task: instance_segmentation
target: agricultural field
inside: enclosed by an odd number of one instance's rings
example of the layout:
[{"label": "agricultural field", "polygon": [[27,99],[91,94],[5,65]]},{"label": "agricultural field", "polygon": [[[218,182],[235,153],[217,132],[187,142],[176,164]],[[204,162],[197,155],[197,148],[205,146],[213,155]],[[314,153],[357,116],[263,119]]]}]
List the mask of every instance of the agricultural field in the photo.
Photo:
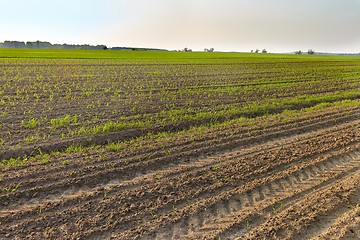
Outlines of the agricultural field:
[{"label": "agricultural field", "polygon": [[0,239],[330,239],[360,239],[360,57],[346,57],[295,55],[226,53],[144,52],[89,51],[0,50]]}]

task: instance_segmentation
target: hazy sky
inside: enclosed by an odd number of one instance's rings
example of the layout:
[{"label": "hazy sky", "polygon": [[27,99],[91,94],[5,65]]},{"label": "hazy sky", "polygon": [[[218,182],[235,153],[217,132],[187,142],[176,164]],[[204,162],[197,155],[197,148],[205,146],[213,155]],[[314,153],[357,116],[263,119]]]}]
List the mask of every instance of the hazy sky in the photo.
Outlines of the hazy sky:
[{"label": "hazy sky", "polygon": [[93,44],[105,44],[109,47],[116,46],[164,48],[171,49],[182,49],[186,47],[196,50],[213,47],[217,50],[228,51],[249,51],[257,48],[261,50],[265,48],[271,52],[288,52],[300,49],[306,51],[311,48],[317,51],[346,52],[360,52],[360,0],[70,0],[0,0],[0,41],[10,40],[31,41],[39,40],[54,43]]}]

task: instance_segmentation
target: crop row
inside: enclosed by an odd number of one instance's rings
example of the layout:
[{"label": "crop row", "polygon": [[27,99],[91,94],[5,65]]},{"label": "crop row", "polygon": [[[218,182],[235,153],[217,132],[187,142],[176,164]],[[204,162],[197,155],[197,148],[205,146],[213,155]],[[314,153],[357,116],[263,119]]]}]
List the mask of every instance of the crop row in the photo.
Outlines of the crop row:
[{"label": "crop row", "polygon": [[347,122],[359,118],[360,103],[358,100],[352,101],[347,100],[343,101],[330,103],[321,103],[311,107],[298,110],[285,110],[281,113],[250,118],[242,117],[220,123],[216,123],[209,125],[193,126],[186,130],[173,132],[165,131],[137,135],[136,132],[131,132],[128,138],[119,141],[115,141],[104,144],[101,141],[95,142],[87,147],[74,143],[63,148],[64,151],[55,151],[63,149],[52,148],[50,152],[45,148],[41,147],[31,148],[31,152],[28,156],[5,159],[0,163],[0,166],[10,168],[2,173],[9,172],[14,177],[13,167],[22,169],[27,173],[30,166],[34,164],[35,167],[45,168],[57,172],[57,168],[62,168],[70,165],[70,168],[85,165],[92,171],[94,166],[118,166],[118,161],[128,164],[127,158],[134,156],[136,160],[143,161],[152,158],[156,158],[169,157],[173,160],[173,152],[180,152],[183,158],[186,152],[192,149],[198,149],[209,148],[208,154],[217,151],[229,149],[234,145],[239,145],[239,141],[245,144],[259,141],[258,138],[263,138],[270,139],[282,135],[300,133],[308,128],[313,128],[318,125],[316,129],[329,126],[343,122]]},{"label": "crop row", "polygon": [[196,58],[179,64],[174,60],[159,63],[140,60],[135,64],[130,61],[115,59],[108,60],[80,59],[10,59],[0,59],[0,149],[4,156],[10,151],[15,154],[18,150],[55,143],[60,146],[76,139],[94,139],[100,135],[118,133],[135,129],[145,134],[167,130],[176,131],[190,127],[217,123],[241,117],[252,117],[276,113],[289,109],[296,109],[313,106],[320,103],[355,99],[359,99],[359,61],[354,60],[342,61],[325,61],[295,58],[252,60],[240,59],[216,59],[204,61]]},{"label": "crop row", "polygon": [[[358,148],[359,132],[358,108],[338,103],[330,106],[287,112],[265,118],[253,118],[255,125],[262,123],[262,127],[249,125],[242,128],[240,122],[231,126],[223,126],[204,128],[204,134],[198,134],[198,139],[187,142],[186,136],[190,131],[168,137],[168,141],[162,136],[164,150],[161,143],[148,140],[153,149],[138,151],[131,156],[123,156],[118,152],[102,152],[97,149],[90,149],[69,155],[59,153],[56,165],[52,161],[40,164],[36,163],[3,172],[1,207],[2,205],[0,234],[9,239],[16,234],[32,238],[61,236],[64,240],[76,237],[89,238],[107,238],[111,232],[118,238],[133,238],[137,235],[152,238],[163,233],[177,236],[177,230],[184,231],[191,227],[199,233],[201,226],[209,226],[209,221],[217,223],[223,219],[219,214],[210,214],[213,208],[218,211],[220,204],[230,205],[231,200],[240,199],[242,205],[248,197],[249,206],[261,206],[271,208],[275,202],[276,211],[281,211],[280,202],[287,208],[290,204],[288,197],[300,198],[293,191],[309,192],[310,187],[322,187],[334,178],[334,174],[348,174],[359,165],[353,166],[351,162],[352,156],[344,155],[344,161],[336,160],[338,156],[352,153]],[[233,212],[244,215],[247,219],[232,218],[231,222],[244,226],[245,220],[251,220],[251,225],[264,223],[264,216],[256,215],[249,219],[248,215],[254,213],[258,208],[245,209],[237,207]],[[285,191],[277,191],[279,198],[270,198],[266,187],[271,186],[276,190],[274,183],[289,179],[291,184]],[[231,234],[231,225],[217,225],[218,234]],[[190,218],[199,216],[200,225],[192,225]],[[307,178],[314,181],[311,186],[302,184]],[[245,130],[258,129],[252,134]],[[64,158],[71,157],[66,164]],[[258,216],[259,222],[252,221]],[[270,202],[260,202],[265,199]],[[215,234],[209,231],[205,234]]]}]

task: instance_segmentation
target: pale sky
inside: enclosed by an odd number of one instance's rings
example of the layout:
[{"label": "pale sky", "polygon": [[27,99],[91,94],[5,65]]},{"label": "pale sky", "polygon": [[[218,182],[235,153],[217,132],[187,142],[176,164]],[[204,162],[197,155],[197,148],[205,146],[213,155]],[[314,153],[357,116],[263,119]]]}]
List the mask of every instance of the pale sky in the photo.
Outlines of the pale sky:
[{"label": "pale sky", "polygon": [[220,51],[249,51],[253,49],[266,49],[271,52],[287,52],[312,49],[319,51],[360,53],[360,0],[70,0],[55,1],[47,0],[0,0],[0,42],[7,40],[30,41],[48,41],[52,43],[85,44],[104,44],[110,47],[118,46],[164,48],[171,50],[182,49],[186,47],[196,50],[201,50],[212,47]]}]

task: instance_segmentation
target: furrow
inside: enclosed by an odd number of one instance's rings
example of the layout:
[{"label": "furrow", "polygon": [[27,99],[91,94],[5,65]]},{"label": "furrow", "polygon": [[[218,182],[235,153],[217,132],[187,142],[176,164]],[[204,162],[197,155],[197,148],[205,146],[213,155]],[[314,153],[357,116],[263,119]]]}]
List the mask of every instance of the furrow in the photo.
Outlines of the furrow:
[{"label": "furrow", "polygon": [[[59,187],[64,188],[75,187],[81,182],[88,182],[87,187],[92,188],[90,179],[96,180],[96,184],[99,185],[99,181],[97,179],[103,175],[111,176],[120,175],[124,172],[128,169],[136,167],[141,169],[142,168],[149,168],[149,164],[148,166],[145,162],[138,166],[135,165],[126,167],[120,170],[120,172],[115,169],[113,170],[106,170],[98,171],[95,176],[94,174],[79,178],[78,177],[76,183],[70,179],[65,178],[60,181],[53,184],[49,184],[41,186],[36,188],[36,192],[45,192],[49,194],[56,195],[61,195],[61,192],[53,192],[55,189],[59,189]],[[30,189],[19,192],[18,195],[27,196],[31,196],[34,194],[34,190]],[[254,152],[246,150],[241,151],[230,158],[226,157],[229,160],[234,158],[240,154],[244,155],[249,154],[253,154]],[[282,148],[283,147],[291,144],[298,139],[295,138],[290,138],[281,144]],[[211,166],[212,161],[209,162],[201,160],[203,161],[198,161],[199,167],[195,168]],[[187,169],[186,166],[184,170],[176,171],[168,174],[173,176],[181,173],[184,171],[194,170],[194,166]],[[316,138],[318,134],[311,134],[309,135],[305,135],[305,138],[301,140]],[[275,147],[268,147],[275,144],[272,142],[263,145],[267,150]],[[349,124],[345,124],[344,127],[349,127],[354,125]],[[110,183],[111,177],[106,177]],[[218,159],[225,159],[222,157],[218,157]],[[156,169],[159,170],[164,171],[164,169]],[[157,159],[157,167],[158,163],[159,159]],[[195,163],[191,163],[188,165],[192,165]],[[168,171],[171,172],[171,167]],[[215,161],[215,165],[216,163],[219,161]],[[330,132],[329,134],[334,134]],[[342,129],[337,130],[341,131]],[[51,188],[52,192],[50,192]]]},{"label": "furrow", "polygon": [[[333,168],[329,168],[321,172],[316,176],[312,177],[307,185],[303,185],[303,182],[299,182],[298,184],[293,187],[298,189],[294,192],[293,189],[286,189],[278,194],[282,197],[281,198],[271,201],[267,205],[259,207],[258,210],[259,211],[267,212],[271,206],[274,214],[277,211],[281,211],[289,206],[303,197],[307,194],[317,190],[325,188],[350,175],[354,175],[360,171],[360,158],[355,159],[356,165],[355,167],[353,162],[352,164],[351,158],[347,158],[347,162],[343,163],[340,159],[344,159],[344,156],[340,156],[323,162],[325,163],[330,162],[335,162],[339,163],[337,166],[333,166]],[[233,224],[226,230],[218,230],[222,232],[217,235],[222,239],[234,239],[235,236],[242,237],[235,233],[238,231],[242,232],[246,232],[244,228],[244,220]],[[250,228],[255,230],[257,226],[261,224],[265,219],[256,219],[256,223]],[[359,154],[360,151],[355,151],[351,153]],[[300,170],[300,172],[304,172],[304,170]],[[338,167],[341,166],[340,171]],[[302,235],[303,240],[304,235]],[[294,195],[291,193],[295,193]]]},{"label": "furrow", "polygon": [[[319,220],[318,224],[315,224],[318,228],[306,237],[311,240],[320,239],[360,239],[360,206],[350,206],[351,208],[347,208],[344,213],[337,216],[331,215],[331,214],[326,217]],[[324,226],[323,223],[327,223],[326,218],[332,218],[327,220],[331,223]]]},{"label": "furrow", "polygon": [[[259,219],[252,229],[247,232],[239,236],[235,239],[261,239],[268,238],[301,240],[302,239],[356,239],[360,232],[355,229],[359,222],[354,218],[354,214],[358,213],[360,174],[359,167],[351,172],[341,174],[334,176],[335,180],[330,180],[320,185],[307,194],[303,194],[301,198],[295,199],[288,204],[286,203],[277,211],[269,215],[264,212],[260,222]],[[230,239],[234,239],[232,234]],[[349,225],[349,221],[352,221]]]},{"label": "furrow", "polygon": [[[123,165],[124,161],[130,163],[134,161],[133,159],[129,157],[121,160],[121,163],[115,156],[108,158],[102,158],[101,161],[90,162],[86,163],[86,167],[84,167],[82,163],[69,166],[65,166],[58,167],[49,165],[48,167],[40,166],[41,168],[46,169],[52,169],[50,170],[42,171],[40,181],[35,181],[39,176],[39,174],[33,175],[29,174],[29,171],[31,171],[31,167],[26,169],[27,174],[25,180],[19,177],[13,178],[4,178],[3,181],[9,184],[16,182],[26,182],[29,187],[33,187],[37,185],[43,185],[44,182],[48,182],[49,180],[47,177],[45,180],[44,176],[52,176],[50,181],[55,181],[64,178],[64,174],[72,172],[76,174],[79,173],[75,173],[80,169],[82,173],[90,173],[94,171],[94,167],[100,167],[100,171],[104,164],[112,164]],[[173,146],[167,149],[175,149],[179,152],[181,152],[183,156],[187,154],[183,152],[191,145],[190,151],[192,149],[198,149],[205,146],[214,145],[207,142],[212,139],[207,139],[206,143],[200,142],[193,143],[193,142]],[[145,152],[142,154],[137,156],[135,160],[138,161],[143,161],[157,151],[153,152]],[[234,143],[234,137],[229,138],[226,134],[223,134],[223,140],[221,140],[222,144],[230,143]],[[292,128],[283,128],[287,132],[291,131]],[[14,170],[11,170],[10,176],[14,175]],[[242,135],[240,141],[244,141],[243,137]],[[218,137],[212,140],[215,140],[222,136],[216,136]],[[80,161],[82,160],[81,155],[78,160]],[[338,117],[346,119],[349,117],[342,117]],[[27,181],[27,179],[31,179],[31,182]],[[296,127],[293,129],[297,129],[300,127]],[[219,143],[213,142],[217,145]],[[331,121],[335,121],[333,118]],[[318,122],[317,125],[321,125]],[[271,134],[277,134],[276,132]],[[174,155],[173,158],[177,158]]]},{"label": "furrow", "polygon": [[[211,212],[208,214],[216,215],[216,211],[215,212]],[[309,165],[307,162],[307,161],[304,160],[304,164]],[[298,166],[294,165],[295,170],[298,168],[296,167]],[[254,198],[254,197],[250,195],[250,199]],[[291,183],[295,185],[297,184],[295,183]],[[124,234],[126,234],[125,231]],[[315,157],[317,156],[312,156]],[[323,152],[322,154],[324,154]],[[253,199],[252,201],[254,201]],[[123,236],[122,234],[121,236]],[[215,192],[214,193],[215,195]]]},{"label": "furrow", "polygon": [[[271,196],[270,191],[271,186],[264,185],[260,185],[260,187],[255,190],[250,191],[249,194],[250,199],[249,203],[252,202],[249,206],[254,206],[260,202],[267,201],[270,196]],[[233,204],[231,207],[229,201],[225,201],[222,206],[220,205],[213,211],[209,213],[213,218],[218,219],[222,219],[222,224],[230,224],[231,221],[228,218],[224,219],[224,215],[227,216],[233,207]],[[298,179],[294,180],[295,176],[292,176],[294,179],[290,179],[292,185],[296,187],[299,182],[305,182],[304,178],[306,178],[305,174],[297,174]],[[193,227],[190,232],[189,222],[191,221],[187,221],[185,225],[185,229],[186,233],[175,233],[178,235],[189,235],[191,231],[193,233],[197,231],[197,227]],[[225,161],[227,165],[231,165],[234,162],[240,157],[236,154],[231,156],[230,160]],[[203,223],[198,225],[205,229],[208,224],[212,228],[214,224],[210,222],[209,223],[205,222],[208,217],[204,217]],[[334,168],[334,164],[323,164],[324,171],[329,171]],[[114,194],[116,193],[116,183],[114,189],[110,189],[109,193],[109,197],[111,197],[111,193]],[[354,159],[354,164],[357,164],[357,159]],[[129,222],[132,217],[129,214]],[[351,129],[346,128],[346,131],[350,131]],[[204,216],[207,215],[207,212],[204,212]],[[197,221],[197,220],[192,219],[192,222]],[[110,200],[115,200],[118,198],[114,198]],[[297,144],[301,144],[300,140]],[[311,176],[307,176],[308,180]],[[165,179],[161,181],[166,181],[166,177]],[[313,139],[314,143],[316,138]],[[333,136],[330,133],[329,136]],[[198,222],[202,222],[199,219]],[[99,193],[97,196],[100,197]],[[346,157],[347,160],[349,157]],[[171,236],[174,234],[170,234]],[[250,157],[251,155],[247,156]],[[336,135],[336,133],[333,134]],[[306,141],[310,140],[308,139]]]},{"label": "furrow", "polygon": [[[218,237],[225,239],[235,237],[230,233],[234,232],[234,225],[237,233],[237,231],[246,232],[246,221],[253,221],[251,228],[255,228],[254,221],[250,216],[258,211],[263,211],[272,207],[274,212],[277,211],[277,207],[284,208],[296,199],[301,198],[304,194],[318,188],[322,184],[331,184],[336,176],[341,176],[342,173],[347,173],[360,168],[360,159],[355,159],[356,167],[351,162],[351,158],[345,156],[336,157],[328,159],[322,162],[325,165],[332,165],[312,177],[305,174],[308,167],[299,170],[286,177],[272,181],[251,190],[241,197],[245,203],[244,206],[238,203],[234,209],[234,198],[223,200],[209,207],[208,214],[204,214],[208,216],[203,226],[197,228],[193,227],[191,233],[179,236],[175,239],[192,239],[203,236],[207,238]],[[272,194],[265,194],[266,189],[275,189],[271,186],[278,184],[287,179],[291,179],[292,186],[288,187],[284,187]],[[277,196],[275,199],[271,197],[273,194]],[[196,219],[196,214],[190,216]],[[339,158],[346,159],[346,163]],[[250,206],[252,210],[247,212]],[[358,150],[353,153],[358,154]],[[332,162],[337,164],[328,164]],[[229,209],[227,212],[223,209]],[[257,220],[257,226],[260,222]],[[186,224],[186,221],[180,224]],[[242,225],[241,229],[237,228]]]}]

